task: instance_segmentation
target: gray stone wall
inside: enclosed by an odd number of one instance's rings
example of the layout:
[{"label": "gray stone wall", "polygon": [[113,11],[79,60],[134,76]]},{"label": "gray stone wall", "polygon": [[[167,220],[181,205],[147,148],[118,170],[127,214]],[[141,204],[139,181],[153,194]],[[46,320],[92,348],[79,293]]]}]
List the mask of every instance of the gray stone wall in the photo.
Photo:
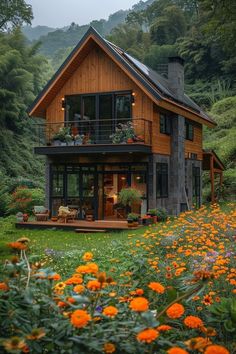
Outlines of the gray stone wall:
[{"label": "gray stone wall", "polygon": [[196,200],[193,200],[193,167],[199,167],[200,169],[200,206],[202,203],[202,161],[194,160],[190,159],[186,159],[185,162],[185,170],[186,180],[185,185],[186,183],[186,188],[188,196],[188,199],[190,207],[191,209]]},{"label": "gray stone wall", "polygon": [[185,130],[185,118],[180,115],[173,117],[172,124],[171,149],[170,166],[170,186],[169,201],[172,215],[178,215],[181,211],[181,204],[186,204],[185,189],[185,138],[184,134]]}]

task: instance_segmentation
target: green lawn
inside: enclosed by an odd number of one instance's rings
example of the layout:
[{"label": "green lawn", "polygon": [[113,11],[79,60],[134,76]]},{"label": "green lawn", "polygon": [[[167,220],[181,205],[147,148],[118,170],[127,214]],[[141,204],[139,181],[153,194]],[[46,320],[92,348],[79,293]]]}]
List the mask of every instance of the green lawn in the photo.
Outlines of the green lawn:
[{"label": "green lawn", "polygon": [[30,253],[34,255],[38,255],[41,260],[45,255],[45,249],[49,257],[46,257],[48,263],[53,263],[53,267],[59,268],[59,271],[71,271],[70,266],[76,263],[76,261],[81,254],[87,251],[90,251],[96,254],[99,258],[104,259],[119,257],[120,247],[124,248],[126,244],[129,246],[130,238],[140,237],[146,229],[144,227],[134,231],[130,231],[99,233],[92,233],[78,234],[73,231],[49,230],[41,230],[15,229],[15,218],[10,216],[10,218],[0,219],[0,262],[1,264],[12,255],[11,250],[7,247],[7,243],[12,242],[23,236],[27,237],[31,240],[30,245]]}]

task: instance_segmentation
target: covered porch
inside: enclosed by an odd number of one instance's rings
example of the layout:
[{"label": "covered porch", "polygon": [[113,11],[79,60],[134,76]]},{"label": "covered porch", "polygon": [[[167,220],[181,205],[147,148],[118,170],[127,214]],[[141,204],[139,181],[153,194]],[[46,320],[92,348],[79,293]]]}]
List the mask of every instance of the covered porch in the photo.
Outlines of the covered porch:
[{"label": "covered porch", "polygon": [[210,176],[211,188],[211,203],[215,203],[217,201],[216,194],[216,182],[215,178],[217,174],[219,177],[219,184],[220,188],[222,187],[223,183],[223,172],[225,168],[223,164],[219,158],[213,150],[204,150],[203,153],[203,171],[209,171]]}]

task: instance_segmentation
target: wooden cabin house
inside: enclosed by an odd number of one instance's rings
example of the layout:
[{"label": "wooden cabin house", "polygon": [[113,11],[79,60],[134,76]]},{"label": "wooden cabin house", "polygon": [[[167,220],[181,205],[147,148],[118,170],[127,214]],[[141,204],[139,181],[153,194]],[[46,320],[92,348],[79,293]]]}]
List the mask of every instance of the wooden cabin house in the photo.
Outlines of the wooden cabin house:
[{"label": "wooden cabin house", "polygon": [[[184,93],[184,71],[183,60],[178,57],[169,58],[168,77],[163,77],[125,52],[120,48],[101,37],[94,29],[90,28],[79,43],[36,99],[29,111],[29,116],[45,118],[43,129],[45,137],[41,136],[40,143],[35,149],[35,153],[46,156],[46,191],[48,207],[55,216],[60,205],[67,205],[77,209],[79,219],[84,219],[88,212],[93,214],[95,219],[121,219],[126,217],[125,212],[118,202],[118,195],[122,188],[129,187],[138,189],[142,195],[142,205],[133,206],[133,211],[144,215],[149,208],[164,207],[170,213],[175,215],[190,208],[194,205],[201,206],[201,179],[204,155],[202,140],[203,125],[214,127],[215,123],[207,114]],[[220,170],[218,162],[211,156],[210,164],[213,169]]]}]

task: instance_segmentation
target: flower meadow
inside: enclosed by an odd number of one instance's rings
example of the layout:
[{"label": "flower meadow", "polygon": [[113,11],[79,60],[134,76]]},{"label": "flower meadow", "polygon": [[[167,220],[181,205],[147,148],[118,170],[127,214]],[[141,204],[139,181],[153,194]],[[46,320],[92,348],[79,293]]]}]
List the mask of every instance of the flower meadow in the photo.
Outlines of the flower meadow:
[{"label": "flower meadow", "polygon": [[197,211],[189,211],[158,226],[154,225],[143,229],[143,235],[130,234],[128,243],[118,246],[115,258],[103,258],[90,250],[81,254],[72,268],[70,274],[63,274],[63,265],[60,274],[45,261],[30,253],[30,240],[24,237],[8,244],[14,254],[6,263],[0,281],[0,353],[65,353],[69,354],[100,353],[110,354],[115,353],[150,353],[184,354],[189,353],[222,354],[236,353],[236,273],[235,220],[236,212],[232,203],[226,213],[216,204],[209,208],[203,207]]}]

